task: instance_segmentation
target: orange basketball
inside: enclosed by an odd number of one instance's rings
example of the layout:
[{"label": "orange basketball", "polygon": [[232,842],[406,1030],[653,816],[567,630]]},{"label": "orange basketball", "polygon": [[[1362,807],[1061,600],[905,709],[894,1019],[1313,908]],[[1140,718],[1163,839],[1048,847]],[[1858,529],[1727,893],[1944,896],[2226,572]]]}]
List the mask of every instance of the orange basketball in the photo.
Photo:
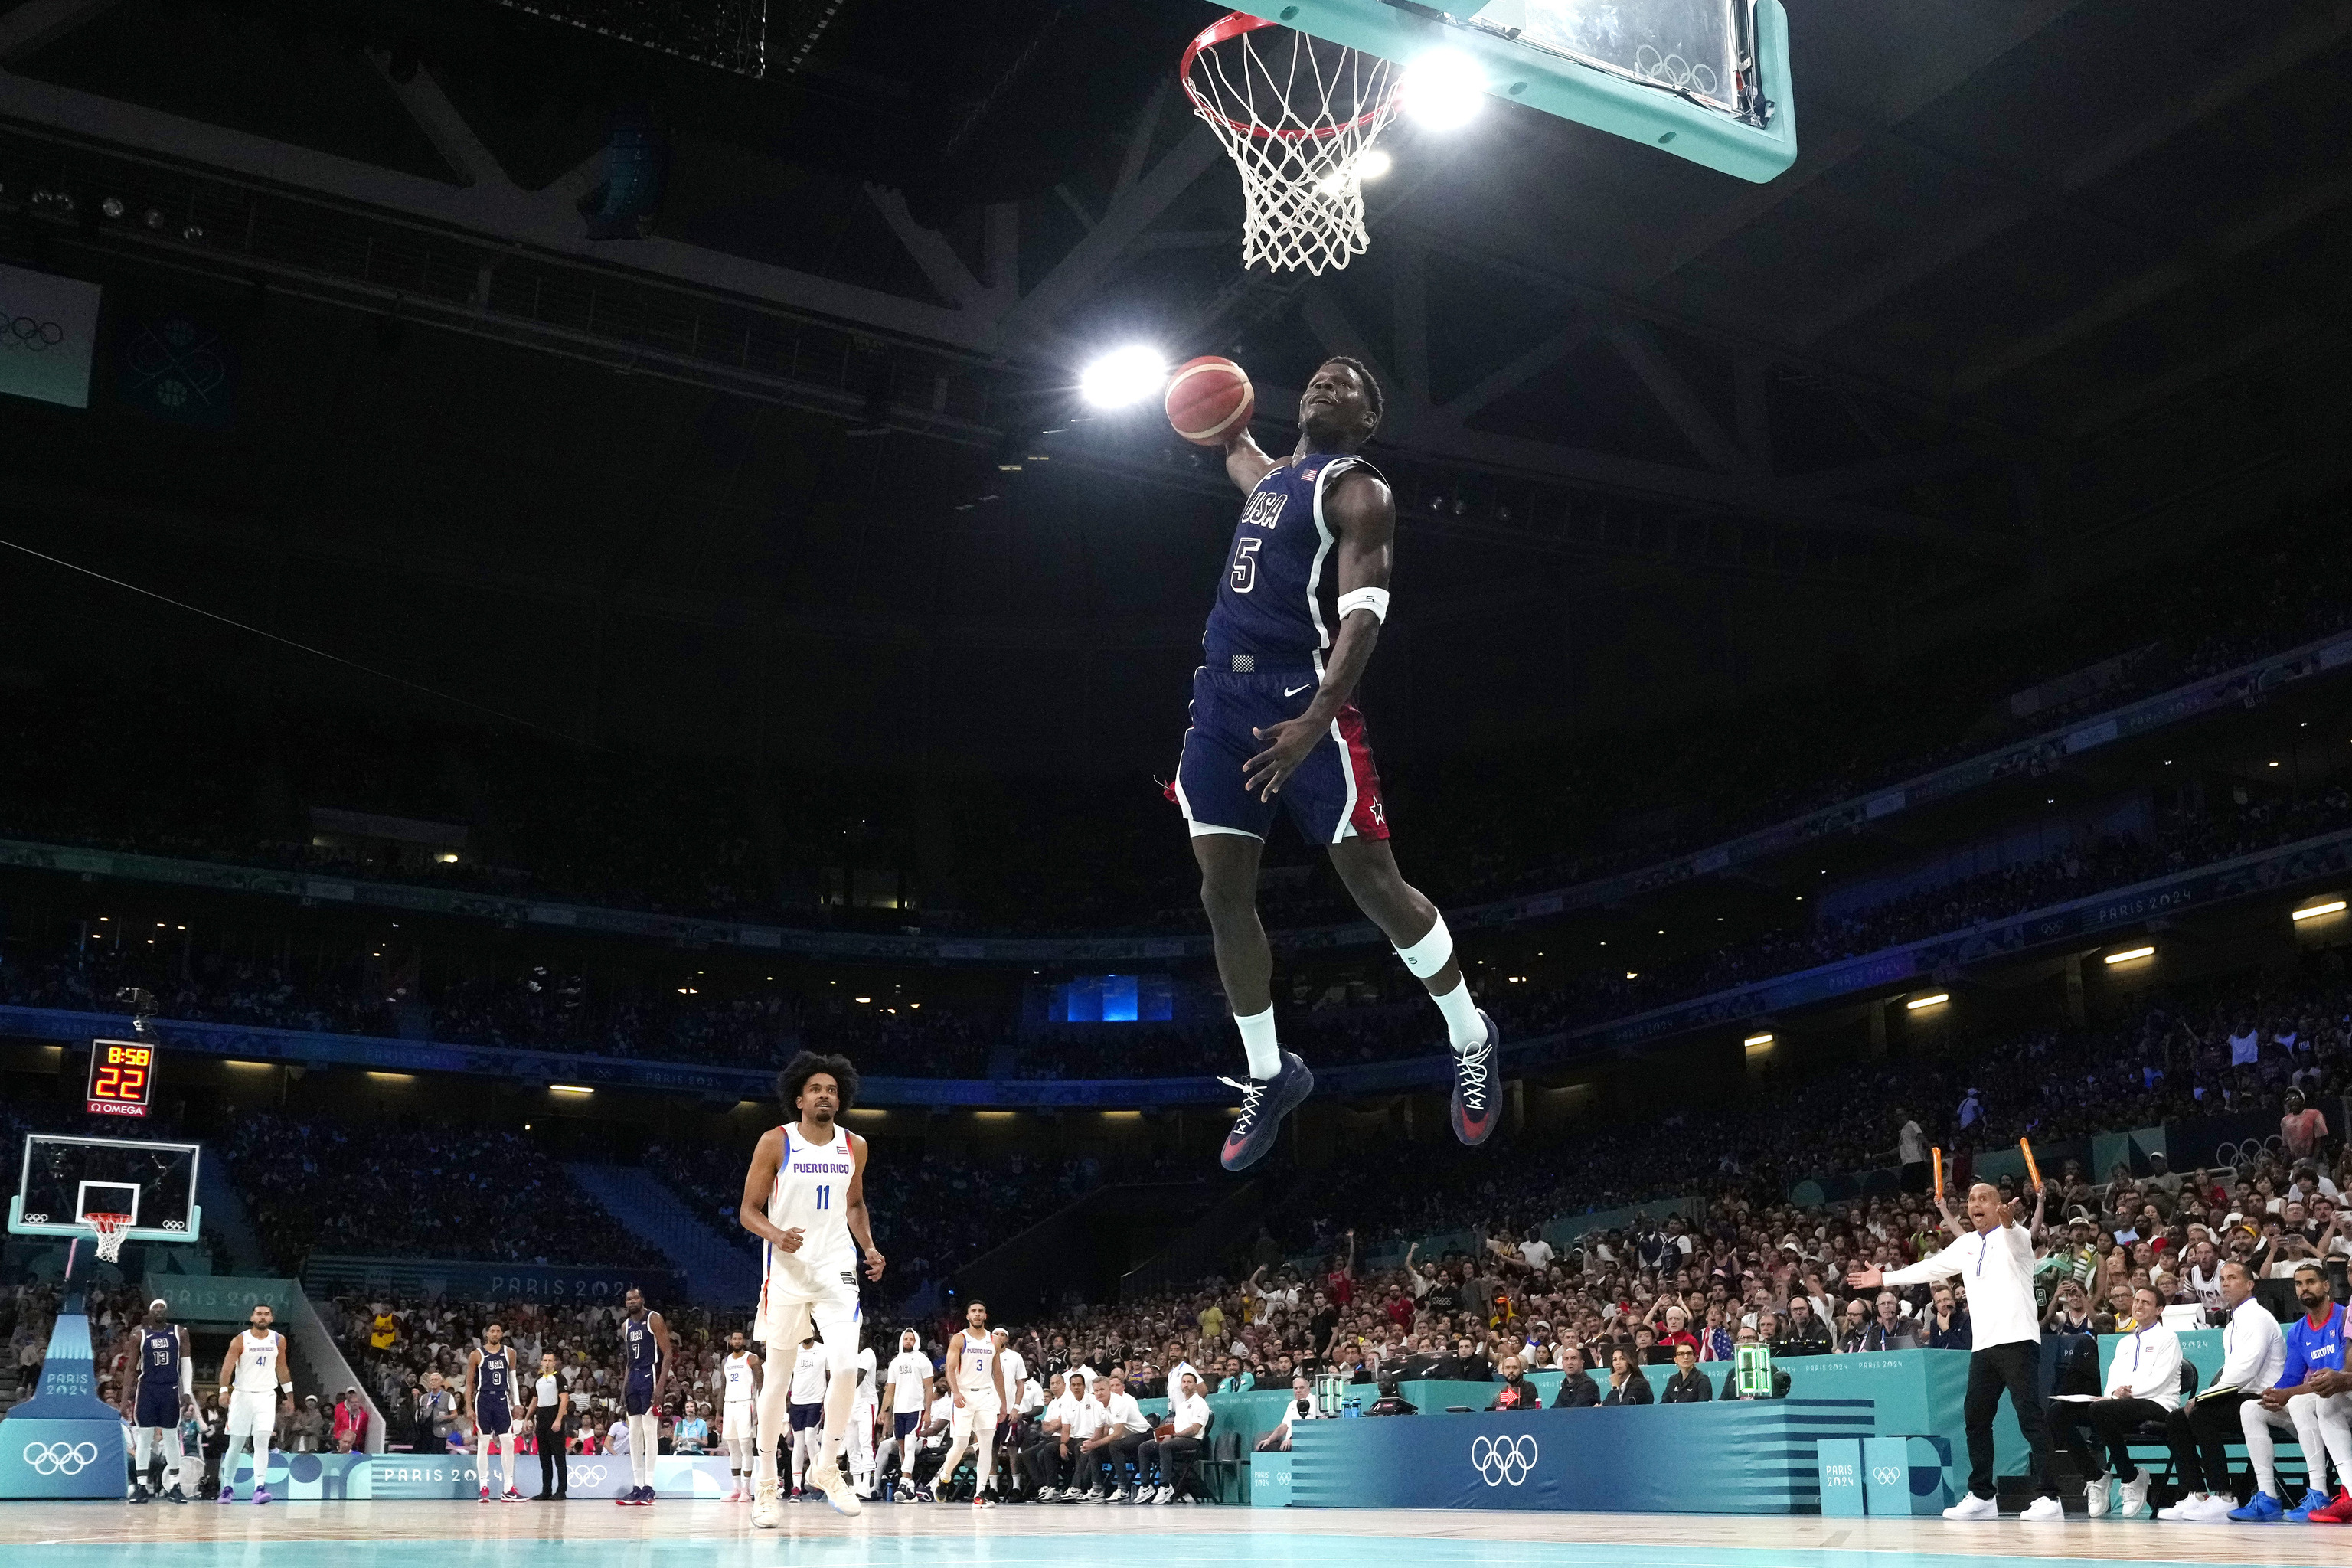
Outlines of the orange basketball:
[{"label": "orange basketball", "polygon": [[1210,447],[1222,447],[1227,436],[1248,421],[1255,408],[1255,391],[1244,371],[1235,363],[1221,356],[1203,355],[1186,362],[1172,373],[1165,396],[1166,414],[1178,435],[1191,442]]}]

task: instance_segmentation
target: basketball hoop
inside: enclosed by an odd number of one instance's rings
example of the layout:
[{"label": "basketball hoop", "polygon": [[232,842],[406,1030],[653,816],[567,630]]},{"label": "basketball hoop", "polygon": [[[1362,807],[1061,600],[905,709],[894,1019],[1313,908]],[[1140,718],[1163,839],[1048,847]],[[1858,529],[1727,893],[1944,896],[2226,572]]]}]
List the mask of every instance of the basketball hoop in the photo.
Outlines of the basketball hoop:
[{"label": "basketball hoop", "polygon": [[1369,247],[1361,184],[1362,160],[1400,107],[1398,71],[1392,62],[1234,12],[1199,34],[1186,48],[1180,77],[1196,112],[1218,137],[1239,168],[1244,194],[1244,265],[1321,271],[1340,268]]},{"label": "basketball hoop", "polygon": [[84,1216],[84,1221],[96,1234],[95,1247],[97,1256],[101,1261],[118,1262],[131,1221],[131,1216],[124,1214],[106,1213],[92,1213]]}]

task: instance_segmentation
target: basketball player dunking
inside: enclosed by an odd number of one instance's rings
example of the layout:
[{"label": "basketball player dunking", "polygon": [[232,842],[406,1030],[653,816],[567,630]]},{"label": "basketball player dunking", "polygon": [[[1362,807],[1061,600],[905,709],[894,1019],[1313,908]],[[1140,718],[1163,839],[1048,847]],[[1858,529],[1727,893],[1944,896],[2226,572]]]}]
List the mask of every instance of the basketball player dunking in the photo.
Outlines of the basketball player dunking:
[{"label": "basketball player dunking", "polygon": [[625,1316],[620,1328],[625,1373],[623,1396],[633,1483],[629,1490],[614,1500],[619,1506],[646,1506],[656,1500],[653,1479],[658,1442],[658,1409],[674,1374],[675,1354],[666,1321],[659,1312],[648,1310],[642,1290],[633,1286],[625,1292]]},{"label": "basketball player dunking", "polygon": [[284,1336],[273,1329],[274,1310],[264,1303],[252,1308],[248,1328],[230,1340],[217,1384],[226,1396],[226,1449],[220,1461],[220,1503],[233,1502],[233,1482],[242,1447],[249,1442],[254,1455],[253,1502],[265,1505],[271,1500],[266,1481],[275,1423],[281,1413],[290,1415],[292,1384]]},{"label": "basketball player dunking", "polygon": [[860,1311],[857,1270],[861,1258],[868,1279],[881,1279],[886,1260],[873,1243],[864,1186],[867,1142],[836,1123],[854,1103],[859,1079],[847,1058],[803,1051],[777,1077],[778,1096],[791,1121],[762,1134],[749,1165],[740,1209],[740,1224],[763,1243],[763,1280],[756,1336],[770,1359],[759,1401],[760,1427],[752,1524],[772,1530],[782,1523],[776,1457],[788,1437],[789,1401],[799,1345],[814,1326],[828,1369],[822,1444],[811,1478],[835,1511],[856,1516],[861,1506],[838,1463],[856,1393]]},{"label": "basketball player dunking", "polygon": [[130,1414],[135,1432],[136,1487],[130,1499],[132,1503],[150,1503],[157,1493],[150,1489],[150,1463],[160,1462],[169,1478],[169,1488],[161,1493],[175,1503],[188,1502],[181,1477],[184,1460],[180,1435],[181,1422],[195,1409],[187,1331],[169,1321],[169,1302],[159,1297],[152,1301],[137,1334],[135,1346],[136,1384]]},{"label": "basketball player dunking", "polygon": [[1336,873],[1432,995],[1444,1019],[1455,1062],[1450,1122],[1463,1143],[1483,1144],[1496,1124],[1492,1060],[1498,1037],[1493,1022],[1474,1003],[1444,919],[1433,903],[1400,876],[1363,720],[1349,700],[1369,663],[1388,610],[1395,511],[1385,479],[1357,454],[1381,419],[1382,393],[1366,367],[1344,356],[1323,363],[1300,397],[1297,447],[1281,461],[1267,457],[1241,424],[1225,443],[1227,473],[1247,494],[1203,639],[1207,658],[1194,677],[1190,721],[1172,792],[1189,824],[1220,973],[1248,1059],[1242,1107],[1221,1155],[1228,1171],[1249,1167],[1273,1148],[1282,1118],[1310,1094],[1314,1077],[1298,1057],[1279,1047],[1271,995],[1272,954],[1255,908],[1260,858],[1279,796],[1305,837],[1325,845]]},{"label": "basketball player dunking", "polygon": [[951,1445],[937,1474],[937,1488],[944,1493],[968,1447],[976,1445],[973,1508],[992,1509],[997,1505],[989,1494],[994,1443],[1000,1419],[1018,1403],[1018,1389],[1006,1389],[998,1338],[989,1331],[986,1303],[974,1300],[966,1306],[966,1327],[951,1336],[944,1352],[953,1405],[950,1426]]},{"label": "basketball player dunking", "polygon": [[513,1351],[503,1342],[502,1326],[494,1322],[485,1328],[482,1345],[469,1353],[465,1389],[467,1407],[473,1412],[477,1432],[479,1502],[491,1502],[489,1454],[493,1445],[502,1445],[504,1466],[503,1501],[519,1502],[524,1500],[515,1486],[516,1413],[521,1403]]}]

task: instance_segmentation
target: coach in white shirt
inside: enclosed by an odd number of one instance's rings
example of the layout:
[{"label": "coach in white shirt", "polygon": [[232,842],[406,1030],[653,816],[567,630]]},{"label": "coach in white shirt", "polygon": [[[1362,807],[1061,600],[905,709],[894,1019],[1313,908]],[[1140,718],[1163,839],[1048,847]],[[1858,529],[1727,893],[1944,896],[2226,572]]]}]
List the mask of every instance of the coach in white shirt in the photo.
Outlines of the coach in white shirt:
[{"label": "coach in white shirt", "polygon": [[1170,1399],[1169,1419],[1173,1431],[1164,1439],[1147,1438],[1139,1447],[1139,1474],[1147,1483],[1156,1472],[1159,1481],[1156,1490],[1147,1485],[1137,1499],[1157,1504],[1196,1500],[1197,1461],[1212,1415],[1197,1374],[1188,1368],[1175,1383]]},{"label": "coach in white shirt", "polygon": [[1097,1496],[1094,1486],[1089,1486],[1089,1500],[1123,1501],[1133,1500],[1122,1479],[1125,1466],[1136,1460],[1142,1442],[1149,1436],[1152,1425],[1142,1414],[1135,1398],[1126,1391],[1124,1374],[1115,1370],[1105,1376],[1106,1388],[1100,1401],[1101,1425],[1086,1444],[1086,1464],[1091,1479],[1093,1466],[1099,1464],[1107,1473],[1109,1489],[1108,1497]]},{"label": "coach in white shirt", "polygon": [[2281,1326],[2254,1297],[2252,1278],[2242,1264],[2234,1260],[2221,1265],[2220,1288],[2227,1318],[2222,1332],[2224,1363],[2211,1384],[2169,1417],[2168,1436],[2178,1481],[2188,1492],[2179,1502],[2158,1512],[2159,1521],[2213,1522],[2227,1520],[2236,1504],[2229,1484],[2227,1444],[2243,1439],[2243,1423],[2238,1407],[2273,1387],[2284,1369],[2285,1345]]},{"label": "coach in white shirt", "polygon": [[[2068,1449],[2084,1478],[2087,1511],[2095,1519],[2109,1514],[2113,1501],[2110,1480],[2121,1483],[2121,1518],[2137,1517],[2145,1509],[2150,1478],[2135,1465],[2128,1451],[2131,1432],[2145,1422],[2165,1423],[2179,1407],[2182,1354],[2178,1336],[2162,1323],[2163,1298],[2151,1288],[2142,1287],[2134,1294],[2133,1331],[2116,1344],[2101,1398],[2094,1402],[2055,1401],[2051,1413],[2055,1441]],[[2111,1459],[2112,1474],[2102,1474],[2084,1429],[2095,1432]]]},{"label": "coach in white shirt", "polygon": [[1995,1449],[1992,1425],[2004,1387],[2031,1453],[2031,1476],[2037,1496],[2021,1518],[2031,1522],[2063,1522],[2063,1515],[2053,1477],[2052,1443],[2038,1381],[2041,1329],[2032,1286],[2034,1260],[2032,1237],[2042,1220],[2047,1184],[2039,1186],[2031,1222],[2023,1227],[2010,1224],[2001,1194],[1990,1184],[1978,1183],[1970,1188],[1965,1205],[1972,1229],[1927,1260],[1895,1270],[1857,1269],[1848,1275],[1849,1287],[1864,1290],[1961,1277],[1965,1279],[1972,1326],[1972,1349],[1964,1415],[1970,1468],[1969,1495],[1944,1512],[1948,1520],[1998,1520],[1994,1476]]}]

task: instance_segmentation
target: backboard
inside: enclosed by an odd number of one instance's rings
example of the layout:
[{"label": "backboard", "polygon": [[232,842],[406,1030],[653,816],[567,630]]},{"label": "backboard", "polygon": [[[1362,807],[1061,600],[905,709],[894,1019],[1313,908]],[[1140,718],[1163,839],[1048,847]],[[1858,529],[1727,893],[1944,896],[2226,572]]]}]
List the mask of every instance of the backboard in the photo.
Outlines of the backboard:
[{"label": "backboard", "polygon": [[1407,0],[1227,0],[1241,11],[1410,68],[1416,58],[1444,48],[1475,61],[1487,93],[1653,146],[1677,156],[1758,184],[1769,181],[1792,163],[1798,148],[1785,13],[1778,0],[1461,0],[1458,13]]},{"label": "backboard", "polygon": [[84,1218],[94,1212],[131,1215],[128,1240],[185,1243],[198,1237],[201,1210],[195,1200],[201,1147],[196,1144],[35,1133],[26,1135],[16,1192],[10,1201],[8,1228],[15,1234],[86,1238],[91,1232]]}]

